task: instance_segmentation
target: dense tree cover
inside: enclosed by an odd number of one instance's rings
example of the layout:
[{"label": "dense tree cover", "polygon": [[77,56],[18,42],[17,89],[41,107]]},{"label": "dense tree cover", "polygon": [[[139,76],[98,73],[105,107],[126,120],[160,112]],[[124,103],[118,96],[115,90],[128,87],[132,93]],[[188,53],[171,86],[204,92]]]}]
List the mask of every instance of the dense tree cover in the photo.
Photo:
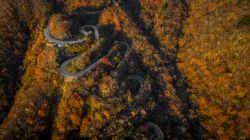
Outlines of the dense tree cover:
[{"label": "dense tree cover", "polygon": [[[55,100],[51,100],[56,96],[54,94],[57,86],[59,85],[59,79],[57,71],[57,63],[53,63],[56,61],[57,51],[54,47],[46,47],[44,43],[43,31],[45,22],[47,18],[50,8],[52,4],[41,1],[25,1],[25,2],[20,5],[15,5],[24,9],[33,7],[32,10],[26,12],[27,17],[21,18],[25,21],[23,18],[27,18],[27,25],[32,31],[30,34],[30,39],[28,44],[23,44],[23,50],[27,45],[29,47],[26,53],[25,62],[24,60],[23,66],[25,73],[22,78],[22,87],[18,90],[16,95],[14,104],[12,106],[11,110],[0,127],[0,139],[32,139],[40,137],[41,138],[48,138],[50,132],[49,131],[52,126],[50,126],[51,122],[51,114],[53,111],[51,108]],[[16,58],[12,58],[12,62],[8,62],[10,64],[14,63],[15,59]],[[22,11],[17,14],[25,14]],[[25,54],[25,50],[22,51],[23,55]],[[28,5],[23,5],[27,2],[28,2]],[[16,23],[20,23],[20,21],[15,21]],[[30,13],[34,12],[34,15],[30,14]],[[21,29],[18,30],[22,31]]]},{"label": "dense tree cover", "polygon": [[72,11],[77,9],[78,8],[87,8],[85,7],[92,9],[90,8],[99,9],[105,7],[111,4],[112,0],[63,0],[65,1],[61,0],[56,0],[62,5],[64,10],[67,11]]},{"label": "dense tree cover", "polygon": [[[219,0],[186,1],[182,0],[117,0],[118,5],[112,5],[112,0],[56,0],[58,7],[52,7],[54,4],[39,0],[18,1],[15,5],[13,0],[0,2],[5,10],[0,9],[0,26],[0,58],[0,119],[4,118],[7,114],[5,110],[12,103],[8,99],[7,93],[15,94],[15,84],[17,75],[22,62],[22,58],[26,55],[22,66],[25,72],[22,76],[21,86],[16,95],[14,103],[8,115],[0,126],[0,139],[112,139],[121,139],[126,138],[145,139],[145,136],[138,137],[134,134],[143,123],[149,120],[159,125],[167,139],[202,139],[207,138],[226,139],[249,138],[249,59],[249,0],[233,0],[229,1]],[[63,48],[59,49],[45,40],[43,29],[48,25],[52,28],[52,35],[61,39],[78,38],[79,25],[75,19],[80,19],[81,25],[90,24],[97,25],[100,33],[100,40],[95,40],[93,33],[86,37],[87,42],[71,45],[67,45]],[[101,63],[90,72],[79,78],[65,78],[60,75],[59,66],[65,61],[77,55],[85,53],[94,48],[97,50],[89,54],[83,55],[66,67],[67,71],[73,72],[82,70],[97,60],[101,59]],[[85,15],[81,13],[86,10],[92,11],[96,9],[103,9],[99,14]],[[127,78],[131,75],[137,75],[143,79],[142,91],[140,89],[140,81]],[[132,49],[128,58],[124,58],[127,48]],[[80,14],[75,14],[81,7]],[[49,15],[50,11],[58,14]]]},{"label": "dense tree cover", "polygon": [[[154,80],[151,86],[155,87],[154,91],[151,93],[156,97],[152,99],[151,102],[155,103],[155,108],[149,111],[152,113],[154,111],[159,113],[159,110],[165,110],[160,112],[163,113],[151,116],[156,122],[164,124],[162,127],[164,128],[164,133],[168,134],[169,137],[190,137],[188,130],[188,126],[187,121],[185,117],[182,113],[182,107],[185,106],[180,98],[177,94],[171,82],[172,77],[169,76],[168,65],[164,57],[162,57],[160,52],[157,48],[158,46],[153,45],[147,40],[147,36],[142,35],[143,32],[139,29],[137,27],[131,17],[128,16],[132,14],[128,11],[124,11],[120,9],[112,9],[108,9],[113,12],[104,12],[101,17],[101,21],[105,24],[114,24],[116,30],[122,31],[131,42],[131,46],[141,58],[142,64],[146,67],[144,70],[147,75],[151,75]],[[172,101],[169,106],[167,103],[167,99],[164,94],[166,91],[164,92],[165,89],[171,90],[169,93],[171,97]],[[167,123],[166,122],[167,119],[171,119],[171,122]],[[163,118],[157,118],[160,116],[166,116]],[[170,126],[176,129],[169,129]],[[173,134],[176,132],[179,134]]]},{"label": "dense tree cover", "polygon": [[38,138],[48,138],[50,133],[51,127],[51,116],[54,111],[52,107],[56,105],[56,98],[58,94],[57,90],[60,82],[60,79],[58,71],[58,64],[56,63],[57,51],[54,47],[48,46],[47,47],[42,43],[40,39],[44,39],[40,37],[36,38],[39,39],[32,45],[34,50],[39,52],[32,52],[36,54],[39,53],[39,54],[35,56],[29,66],[26,73],[23,78],[23,85],[21,89],[17,93],[15,102],[12,107],[10,112],[2,124],[0,128],[0,139],[23,139]]},{"label": "dense tree cover", "polygon": [[[187,136],[187,132],[191,133],[192,137],[200,138],[206,135],[204,131],[200,125],[194,104],[190,101],[188,93],[185,82],[180,72],[176,65],[176,57],[178,50],[179,46],[178,41],[182,34],[183,23],[187,15],[187,3],[184,1],[159,0],[157,1],[153,0],[149,0],[131,1],[129,0],[127,2],[132,4],[125,7],[132,13],[132,16],[138,27],[140,28],[157,50],[159,50],[161,58],[166,62],[166,70],[169,73],[164,76],[164,80],[168,83],[167,84],[162,92],[163,93],[164,105],[162,108],[166,108],[167,111],[164,115],[170,120],[171,120],[169,124],[165,124],[166,129],[170,126],[175,129],[169,129],[169,137],[180,137]],[[159,121],[164,119],[156,117]]]},{"label": "dense tree cover", "polygon": [[79,32],[79,24],[75,21],[74,21],[65,15],[61,14],[57,13],[59,14],[54,14],[51,16],[48,24],[50,31],[51,36],[57,39],[63,40],[72,38],[72,35],[75,33]]},{"label": "dense tree cover", "polygon": [[0,124],[8,112],[9,108],[12,103],[16,90],[19,84],[22,67],[21,66],[24,55],[27,48],[27,43],[33,30],[35,30],[38,26],[40,21],[44,20],[44,16],[45,16],[48,5],[44,2],[40,0],[32,0],[28,1],[24,0],[19,1],[9,0],[2,0],[0,3],[1,8],[0,11],[0,27],[1,25],[0,34],[0,77],[1,81],[0,88]]},{"label": "dense tree cover", "polygon": [[232,0],[228,1],[224,0],[218,1],[203,0],[201,1],[190,1],[189,3],[190,7],[189,16],[185,25],[184,32],[184,36],[180,42],[180,50],[178,54],[178,66],[188,80],[190,88],[189,89],[193,101],[197,104],[199,113],[202,115],[204,121],[202,123],[212,136],[221,139],[238,139],[236,138],[246,139],[250,137],[250,130],[249,119],[250,115],[249,102],[250,98],[249,89],[249,77],[250,52],[249,39],[249,9],[250,4],[248,0]]}]

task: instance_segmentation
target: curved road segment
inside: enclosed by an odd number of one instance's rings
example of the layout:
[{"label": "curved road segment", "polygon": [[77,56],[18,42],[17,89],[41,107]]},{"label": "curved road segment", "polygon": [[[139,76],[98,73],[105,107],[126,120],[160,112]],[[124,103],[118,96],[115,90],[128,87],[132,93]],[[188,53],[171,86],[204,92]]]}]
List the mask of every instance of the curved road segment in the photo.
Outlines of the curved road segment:
[{"label": "curved road segment", "polygon": [[80,32],[86,36],[90,35],[91,33],[91,31],[86,31],[85,28],[92,28],[94,30],[95,36],[95,40],[99,40],[100,39],[99,35],[100,37],[99,32],[99,31],[97,27],[98,26],[89,25],[85,25],[80,28]]},{"label": "curved road segment", "polygon": [[[66,67],[68,65],[73,61],[78,59],[81,56],[79,55],[73,58],[66,61],[60,65],[60,73],[64,76],[66,77],[77,78],[81,76],[95,68],[97,65],[101,63],[101,59],[79,72],[75,72],[73,73],[67,72]],[[44,32],[45,36],[48,41],[53,43],[59,47],[60,48],[66,47],[65,46],[66,44],[70,44],[71,45],[81,43],[86,41],[86,39],[74,40],[64,41],[53,38],[50,34],[50,30],[49,27],[46,27],[44,30]],[[99,32],[97,27],[92,25],[86,25],[82,27],[81,26],[80,31],[83,35],[87,36],[92,33],[90,32],[92,31],[87,31],[86,28],[92,28],[94,31],[95,36],[95,40],[99,40]],[[87,52],[88,53],[82,54],[83,55],[87,55],[88,54],[95,50],[96,49],[93,49]]]},{"label": "curved road segment", "polygon": [[[93,63],[86,68],[78,72],[68,72],[66,69],[67,65],[68,65],[73,61],[79,59],[81,55],[86,55],[91,53],[97,49],[95,47],[87,52],[80,55],[74,57],[64,62],[60,65],[60,73],[64,76],[66,77],[77,78],[89,72],[93,69],[97,67],[101,62],[104,57],[108,57],[112,54],[112,50],[108,52],[108,54],[102,58]],[[44,30],[44,34],[46,38],[49,42],[53,43],[59,47],[59,48],[63,48],[67,44],[71,45],[81,43],[86,41],[86,39],[74,40],[67,40],[69,41],[64,40],[60,40],[56,39],[51,36],[49,27],[47,26]],[[144,83],[144,79],[142,77],[135,75],[132,75],[128,76],[127,80],[135,80],[139,82],[140,84],[140,89],[138,93],[135,97],[135,101],[125,109],[125,111],[129,111],[136,106],[138,100],[140,99],[144,92],[145,87]],[[95,40],[99,40],[99,32],[97,27],[92,25],[86,25],[82,27],[81,26],[80,31],[83,35],[87,36],[91,34],[91,31],[86,31],[86,28],[92,28],[94,31],[95,36]],[[144,125],[150,128],[153,128],[156,134],[157,138],[157,140],[164,140],[164,135],[162,131],[159,126],[151,122],[148,122]],[[128,61],[129,56],[131,52],[131,49],[125,41],[125,45],[127,46],[126,52],[125,52],[123,61]],[[90,12],[85,14],[95,14],[100,12],[101,11],[97,11],[95,12]],[[111,0],[115,6],[119,4],[115,1],[115,0]],[[117,70],[122,65],[122,61],[119,65],[118,63]],[[116,74],[115,72],[114,75]]]},{"label": "curved road segment", "polygon": [[85,41],[86,41],[86,39],[74,40],[64,41],[66,40],[60,40],[56,39],[51,36],[49,27],[47,26],[44,30],[44,34],[47,40],[52,43],[56,44],[59,48],[61,48],[65,47],[66,44],[70,44],[71,45],[81,43]]},{"label": "curved road segment", "polygon": [[144,92],[145,87],[144,80],[142,77],[135,75],[130,75],[127,80],[135,80],[139,82],[140,84],[140,88],[138,94],[134,97],[135,99],[135,101],[128,106],[125,110],[127,112],[131,111],[137,104]]},{"label": "curved road segment", "polygon": [[101,9],[93,11],[85,11],[87,10],[78,11],[77,13],[75,12],[70,11],[72,12],[69,12],[69,15],[79,16],[82,15],[92,15],[99,14],[106,8],[114,5],[115,6],[119,6],[119,4],[116,0],[112,0],[110,4],[108,6],[104,7]]},{"label": "curved road segment", "polygon": [[[82,70],[79,72],[67,72],[66,68],[67,66],[68,65],[73,61],[78,59],[81,55],[79,55],[73,58],[68,60],[61,64],[60,69],[61,74],[66,77],[75,78],[76,78],[80,77],[89,72],[93,69],[97,67],[98,65],[102,63],[103,58],[107,58],[110,57],[110,56],[113,52],[115,50],[112,50],[108,52],[108,54],[103,57],[90,65],[86,68]],[[98,48],[95,48],[91,49],[91,50],[87,52],[82,54],[82,55],[86,55],[91,53],[97,49]]]},{"label": "curved road segment", "polygon": [[130,56],[132,50],[131,49],[127,43],[126,42],[122,42],[122,45],[123,43],[126,47],[126,51],[122,60],[118,65],[116,68],[116,70],[111,74],[113,78],[114,76],[115,78],[119,77],[120,72],[121,73],[120,69],[121,70],[125,63],[126,62],[129,60],[129,56]]},{"label": "curved road segment", "polygon": [[64,76],[66,77],[77,78],[85,74],[93,69],[98,65],[101,63],[101,59],[90,65],[86,68],[79,72],[68,72],[66,69],[67,65],[68,65],[73,61],[78,59],[82,56],[80,55],[86,55],[93,51],[94,50],[92,50],[88,52],[74,57],[64,62],[60,65],[60,73]]},{"label": "curved road segment", "polygon": [[157,137],[157,140],[164,140],[164,135],[160,127],[157,125],[151,122],[146,122],[145,126],[146,126],[153,129]]}]

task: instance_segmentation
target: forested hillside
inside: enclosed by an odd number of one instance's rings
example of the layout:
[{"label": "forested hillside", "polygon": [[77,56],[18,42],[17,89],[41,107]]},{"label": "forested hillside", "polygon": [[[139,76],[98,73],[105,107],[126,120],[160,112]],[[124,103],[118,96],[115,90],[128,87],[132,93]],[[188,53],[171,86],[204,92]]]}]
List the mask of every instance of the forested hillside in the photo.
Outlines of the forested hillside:
[{"label": "forested hillside", "polygon": [[189,17],[186,22],[183,37],[180,41],[180,49],[178,53],[178,66],[185,76],[190,87],[189,90],[193,101],[197,104],[199,113],[203,116],[203,120],[202,124],[213,136],[225,139],[249,138],[250,124],[249,126],[250,108],[250,96],[249,92],[250,86],[249,68],[250,60],[250,42],[249,26],[250,4],[248,0],[230,1],[216,1],[204,0],[199,2],[195,1],[189,1]]},{"label": "forested hillside", "polygon": [[23,70],[22,62],[26,52],[28,48],[28,42],[32,40],[31,36],[40,25],[39,24],[44,21],[47,10],[51,3],[45,3],[41,1],[24,1],[26,0],[16,2],[11,0],[2,0],[0,3],[1,8],[0,11],[0,27],[1,25],[0,34],[0,72],[1,70],[0,77],[0,123],[3,119],[8,113],[9,108],[12,104],[15,94],[16,90],[20,87],[20,81]]},{"label": "forested hillside", "polygon": [[250,93],[250,72],[250,0],[174,0],[54,0],[50,1],[38,0],[0,0],[0,21],[0,140],[13,139],[138,139],[249,139],[250,135]]}]

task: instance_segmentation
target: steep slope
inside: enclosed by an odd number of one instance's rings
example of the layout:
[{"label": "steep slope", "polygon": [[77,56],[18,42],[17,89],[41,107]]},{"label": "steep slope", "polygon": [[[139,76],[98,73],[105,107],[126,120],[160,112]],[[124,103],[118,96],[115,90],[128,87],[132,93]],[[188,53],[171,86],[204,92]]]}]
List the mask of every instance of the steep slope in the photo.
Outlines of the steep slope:
[{"label": "steep slope", "polygon": [[[3,55],[9,54],[10,52],[9,58],[0,56],[6,59],[10,68],[7,72],[9,72],[11,76],[15,77],[12,82],[16,83],[11,87],[12,91],[4,91],[9,94],[10,94],[11,100],[8,100],[10,104],[12,104],[13,96],[15,95],[17,86],[19,81],[18,76],[19,67],[22,63],[22,59],[25,54],[27,56],[23,65],[22,70],[27,71],[22,80],[22,87],[17,93],[15,101],[8,116],[1,125],[1,130],[0,139],[4,139],[13,137],[12,133],[16,134],[15,138],[26,138],[32,137],[32,134],[22,133],[20,129],[25,129],[30,132],[27,127],[33,124],[33,117],[26,115],[33,110],[35,105],[37,111],[39,111],[38,115],[43,118],[49,110],[46,101],[40,100],[47,97],[42,95],[38,94],[44,91],[36,87],[39,85],[45,88],[45,86],[40,84],[47,84],[44,82],[34,82],[34,76],[30,77],[34,72],[34,68],[38,62],[40,66],[42,62],[36,60],[37,56],[41,51],[39,51],[39,47],[42,47],[41,44],[42,43],[41,32],[42,31],[50,9],[53,4],[42,1],[21,1],[15,2],[13,1],[3,2],[8,9],[9,10],[5,10],[0,14],[8,14],[0,20],[4,21],[2,26],[9,30],[3,31],[3,37],[14,31],[13,36],[6,37],[3,43],[7,43],[8,41],[15,42],[20,42],[19,46],[12,42],[10,46],[5,46],[6,51]],[[20,37],[25,37],[25,39],[18,39],[14,38],[22,34],[24,35]],[[35,129],[39,129],[39,132],[45,129],[40,127]],[[14,28],[20,28],[16,30],[18,31],[16,36]],[[12,56],[12,54],[19,54],[19,57],[16,56]],[[30,102],[34,99],[37,102]],[[27,55],[26,52],[27,47],[28,48]],[[16,49],[16,51],[12,51],[12,49]],[[36,73],[40,74],[38,70]],[[40,67],[41,71],[44,70]],[[11,24],[13,21],[15,24]],[[46,55],[42,56],[46,58]],[[5,113],[3,110],[1,113]],[[42,135],[47,135],[46,133]],[[5,111],[8,113],[8,110]],[[36,78],[38,79],[38,75]],[[16,72],[12,71],[15,70]]]},{"label": "steep slope", "polygon": [[48,6],[47,3],[40,1],[26,1],[22,0],[17,2],[10,0],[2,0],[0,3],[1,8],[0,11],[0,27],[1,25],[0,34],[0,84],[0,124],[8,113],[9,109],[12,104],[15,94],[16,90],[20,87],[20,78],[23,68],[21,64],[26,52],[27,48],[27,43],[30,38],[32,31],[36,29],[40,21],[45,20],[43,18]]},{"label": "steep slope", "polygon": [[79,8],[86,8],[91,10],[103,8],[108,6],[111,5],[114,0],[57,0],[58,4],[59,2],[61,6],[62,6],[64,10],[69,12],[72,11],[73,11]]},{"label": "steep slope", "polygon": [[[12,0],[0,2],[4,9],[0,9],[0,43],[0,121],[4,121],[0,124],[0,140],[5,139],[146,139],[154,138],[171,139],[229,139],[249,139],[249,115],[249,63],[249,22],[249,0],[205,0],[199,1],[171,0],[57,0],[50,2],[39,0],[23,0],[16,2]],[[69,44],[60,42],[76,42],[81,42]],[[15,102],[11,104],[15,94]],[[22,81],[18,76],[22,75]]]},{"label": "steep slope", "polygon": [[[167,83],[162,92],[163,102],[162,107],[159,107],[159,110],[155,110],[155,118],[163,123],[168,131],[168,136],[172,138],[175,137],[182,138],[188,131],[192,137],[197,138],[205,137],[206,133],[200,124],[199,117],[196,111],[195,105],[193,103],[190,99],[187,88],[187,84],[182,76],[181,72],[177,66],[177,54],[179,47],[179,39],[182,35],[182,31],[184,24],[186,18],[188,13],[188,3],[185,1],[157,0],[148,0],[132,1],[128,0],[127,4],[125,9],[132,13],[133,20],[136,22],[138,27],[140,28],[156,49],[160,51],[161,58],[166,62],[166,70],[168,73],[164,79]],[[166,117],[167,121],[161,117],[157,116],[161,109],[161,108],[165,108],[166,112],[162,115]]]},{"label": "steep slope", "polygon": [[250,115],[249,102],[250,98],[249,75],[250,58],[249,33],[249,13],[250,4],[248,0],[213,1],[209,0],[204,0],[200,1],[189,1],[190,8],[189,17],[186,23],[184,31],[184,36],[180,43],[180,50],[178,54],[178,66],[185,75],[189,83],[192,100],[197,104],[199,113],[203,116],[203,125],[213,137],[224,139],[235,139],[239,138],[246,139],[250,136],[250,130],[249,119]]}]

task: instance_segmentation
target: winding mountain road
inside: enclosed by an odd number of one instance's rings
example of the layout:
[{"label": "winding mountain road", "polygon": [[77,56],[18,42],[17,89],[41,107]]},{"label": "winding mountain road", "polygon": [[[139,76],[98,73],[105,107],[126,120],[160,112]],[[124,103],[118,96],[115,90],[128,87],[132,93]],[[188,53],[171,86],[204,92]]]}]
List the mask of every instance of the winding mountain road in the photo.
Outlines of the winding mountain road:
[{"label": "winding mountain road", "polygon": [[[95,51],[96,51],[97,48],[93,48],[88,51],[84,53],[74,57],[64,62],[60,65],[60,73],[65,77],[74,78],[78,78],[86,74],[95,68],[102,63],[103,58],[107,58],[110,57],[114,50],[115,49],[112,49],[103,57],[80,71],[74,72],[67,72],[66,68],[71,62],[76,60],[80,58],[81,56],[85,56],[90,54]],[[127,114],[129,112],[138,105],[138,103],[142,102],[147,96],[143,94],[145,94],[145,89],[146,87],[144,82],[145,82],[143,78],[137,75],[129,75],[127,79],[122,83],[122,87],[123,86],[127,83],[124,82],[127,80],[134,80],[139,82],[140,84],[140,88],[138,92],[135,96],[133,102],[120,113],[118,114],[123,114],[123,113]],[[56,39],[51,36],[49,27],[47,26],[44,30],[44,35],[48,42],[50,42],[57,46],[59,48],[64,48],[66,44],[72,45],[82,43],[87,41],[87,39],[85,38],[77,40],[60,40]],[[126,61],[127,63],[132,50],[126,42],[124,43],[125,42],[122,43],[126,45],[126,51],[122,60],[117,66],[115,71],[111,75],[115,77],[119,77],[118,76],[123,67]],[[93,25],[85,25],[80,28],[79,32],[85,36],[88,36],[93,32],[85,30],[90,28],[94,30],[95,37],[95,41],[98,41],[100,38],[98,27]],[[144,126],[151,128],[153,128],[156,134],[157,138],[157,140],[164,140],[164,136],[162,131],[159,126],[151,122],[147,122]],[[93,14],[100,13],[100,11],[95,11],[86,13],[87,14]],[[112,0],[113,3],[116,7],[119,3],[114,0]]]},{"label": "winding mountain road", "polygon": [[79,59],[82,55],[87,55],[91,53],[97,49],[98,48],[94,48],[89,51],[80,55],[76,56],[73,58],[66,61],[60,65],[60,71],[63,76],[72,78],[76,78],[80,77],[89,72],[93,69],[97,67],[98,65],[102,63],[103,58],[107,58],[110,57],[114,50],[113,49],[108,52],[108,54],[107,54],[103,57],[90,65],[86,68],[78,72],[67,72],[66,68],[68,64],[69,65],[72,61]]},{"label": "winding mountain road", "polygon": [[90,53],[88,52],[83,54],[82,54],[74,57],[64,62],[60,65],[60,72],[63,76],[73,78],[77,78],[84,75],[85,74],[93,69],[102,62],[100,61],[102,60],[99,60],[90,65],[86,68],[78,72],[68,72],[66,69],[67,66],[73,61],[79,59],[82,55],[86,55]]},{"label": "winding mountain road", "polygon": [[[101,63],[102,59],[100,59],[92,64],[90,65],[86,68],[78,72],[69,72],[66,70],[67,64],[68,66],[71,62],[76,60],[80,58],[81,55],[86,55],[90,53],[88,52],[74,57],[64,62],[60,65],[60,72],[64,77],[77,78],[82,76],[93,69]],[[85,38],[77,40],[60,40],[55,38],[51,36],[50,32],[50,28],[47,26],[44,30],[44,35],[48,42],[54,43],[58,48],[64,48],[66,44],[72,45],[82,43],[88,40]],[[85,36],[87,36],[91,34],[93,32],[85,30],[88,28],[92,28],[94,31],[95,36],[95,40],[99,40],[100,38],[98,27],[93,25],[85,25],[80,28],[80,33],[81,33]],[[89,11],[84,14],[96,14],[101,12],[103,10],[98,10],[100,11]],[[115,0],[112,0],[113,5],[117,5],[117,3]],[[94,51],[95,50],[90,50],[90,52]]]},{"label": "winding mountain road", "polygon": [[86,39],[82,38],[84,39],[76,40],[71,40],[65,41],[67,40],[62,40],[56,39],[51,36],[49,27],[47,26],[44,30],[44,34],[46,39],[48,40],[46,41],[53,43],[59,47],[60,48],[66,47],[64,46],[67,44],[71,45],[75,44],[78,44],[86,41]]},{"label": "winding mountain road", "polygon": [[[60,72],[63,76],[73,78],[77,78],[84,75],[85,74],[93,69],[98,65],[100,64],[102,59],[100,59],[86,68],[78,72],[68,72],[66,69],[67,65],[68,65],[73,61],[79,59],[81,55],[86,55],[94,51],[96,49],[92,49],[85,53],[74,57],[64,62],[60,65]],[[44,34],[46,38],[49,42],[53,43],[59,47],[60,48],[64,48],[66,44],[71,44],[69,45],[78,44],[86,41],[86,39],[74,40],[64,41],[53,38],[50,34],[49,26],[44,29]],[[91,34],[92,33],[91,31],[87,31],[86,28],[92,28],[94,31],[95,36],[95,40],[100,40],[98,27],[91,25],[84,25],[84,26],[80,28],[80,32],[84,35],[87,36]]]}]

